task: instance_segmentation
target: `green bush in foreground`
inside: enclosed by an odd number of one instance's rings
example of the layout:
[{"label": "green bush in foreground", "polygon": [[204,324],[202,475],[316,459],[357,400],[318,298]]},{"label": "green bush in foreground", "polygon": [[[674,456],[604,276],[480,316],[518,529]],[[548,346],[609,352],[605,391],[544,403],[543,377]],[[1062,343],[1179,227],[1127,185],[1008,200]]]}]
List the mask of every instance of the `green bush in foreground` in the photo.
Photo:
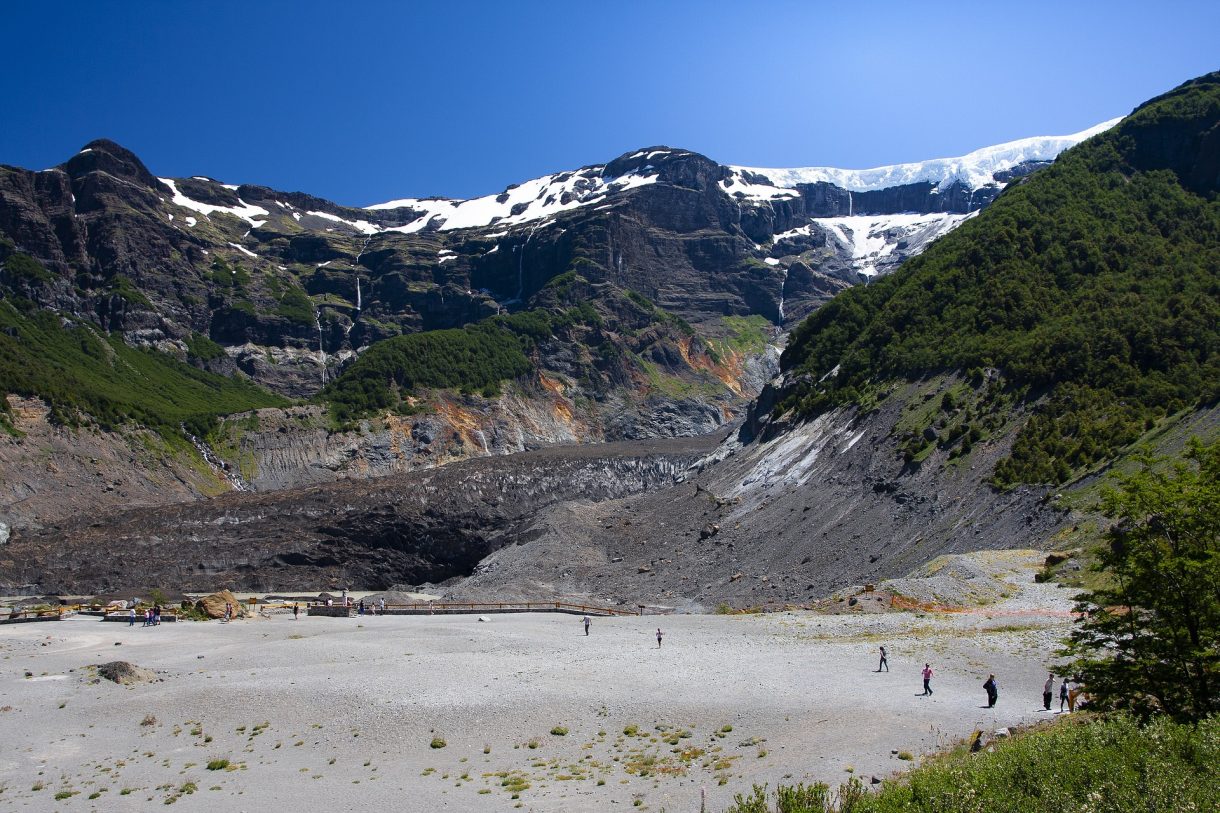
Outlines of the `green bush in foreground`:
[{"label": "green bush in foreground", "polygon": [[756,787],[750,796],[739,795],[726,813],[976,813],[1068,813],[1072,811],[1166,813],[1216,811],[1220,772],[1220,718],[1209,718],[1196,725],[1181,724],[1162,718],[1145,727],[1126,715],[1097,719],[1075,718],[998,743],[993,753],[971,754],[962,748],[915,770],[899,782],[886,785],[878,794],[863,794],[858,782],[847,783],[835,795],[823,786],[780,787],[769,807],[765,788]]}]

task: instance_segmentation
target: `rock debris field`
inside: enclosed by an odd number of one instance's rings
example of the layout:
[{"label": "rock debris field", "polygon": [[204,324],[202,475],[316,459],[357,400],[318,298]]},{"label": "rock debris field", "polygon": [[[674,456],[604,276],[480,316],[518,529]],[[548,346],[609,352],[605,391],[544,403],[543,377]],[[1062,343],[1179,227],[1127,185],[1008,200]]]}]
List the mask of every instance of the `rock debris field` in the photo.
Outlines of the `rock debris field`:
[{"label": "rock debris field", "polygon": [[[5,745],[0,761],[0,810],[145,810],[171,803],[188,810],[335,809],[374,806],[415,811],[570,811],[624,809],[698,811],[704,789],[709,812],[722,810],[753,783],[890,779],[933,751],[972,733],[1046,718],[1039,695],[1053,651],[1069,625],[1070,591],[1032,582],[1032,567],[1005,571],[1011,589],[1002,600],[962,613],[701,615],[595,618],[587,638],[577,616],[550,614],[475,616],[389,616],[343,619],[276,616],[229,623],[181,623],[146,629],[83,618],[0,628],[0,727]],[[155,672],[159,681],[120,685],[98,677],[97,667],[118,659]],[[996,709],[986,709],[981,683],[995,672],[1001,695]],[[921,697],[920,670],[926,660],[936,671],[933,697]],[[874,673],[881,644],[890,652],[890,673]],[[665,630],[663,648],[657,649],[656,626]]]}]

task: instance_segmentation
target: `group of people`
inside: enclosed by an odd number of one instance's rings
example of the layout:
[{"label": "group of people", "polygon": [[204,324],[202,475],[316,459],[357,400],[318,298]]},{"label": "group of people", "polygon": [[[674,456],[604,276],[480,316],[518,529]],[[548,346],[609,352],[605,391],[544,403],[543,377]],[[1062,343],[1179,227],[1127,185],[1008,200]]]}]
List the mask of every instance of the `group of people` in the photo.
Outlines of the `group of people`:
[{"label": "group of people", "polygon": [[[161,621],[162,609],[161,604],[156,604],[145,608],[143,612],[143,622],[141,626],[147,627],[160,625]],[[129,627],[135,626],[137,617],[137,608],[138,600],[133,599],[129,606],[128,611]]]},{"label": "group of people", "polygon": [[[1059,688],[1060,711],[1074,711],[1077,698],[1081,690],[1078,682],[1067,676],[1063,676]],[[987,708],[994,708],[998,700],[998,685],[995,674],[990,674],[983,685],[987,700]],[[1042,698],[1045,710],[1051,711],[1055,685],[1055,674],[1049,673],[1043,688]],[[930,696],[934,693],[931,687],[931,681],[935,673],[929,663],[925,663],[921,673],[923,684],[923,691],[920,696]],[[887,649],[881,645],[879,665],[876,672],[889,671]]]},{"label": "group of people", "polygon": [[376,601],[366,605],[364,599],[360,599],[357,605],[358,615],[363,616],[367,613],[373,615],[384,614],[386,609],[386,603],[384,597]]},{"label": "group of people", "polygon": [[[591,624],[591,618],[587,615],[582,617],[581,622],[583,626],[585,636],[589,636]],[[664,634],[661,628],[657,627],[656,634],[657,648],[661,648]]]}]

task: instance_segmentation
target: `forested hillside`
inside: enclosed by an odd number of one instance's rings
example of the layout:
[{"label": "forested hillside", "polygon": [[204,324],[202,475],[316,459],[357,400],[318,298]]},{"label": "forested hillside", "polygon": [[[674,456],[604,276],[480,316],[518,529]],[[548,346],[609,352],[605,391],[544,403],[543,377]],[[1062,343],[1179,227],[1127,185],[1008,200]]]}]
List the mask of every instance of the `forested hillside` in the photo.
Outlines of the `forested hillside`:
[{"label": "forested hillside", "polygon": [[886,279],[842,293],[796,329],[781,364],[796,382],[776,409],[811,416],[843,403],[871,404],[893,381],[910,380],[945,371],[961,371],[971,383],[970,407],[949,435],[911,437],[905,452],[914,460],[928,444],[968,443],[1016,408],[1031,408],[1008,457],[995,467],[997,484],[1062,482],[1108,457],[1174,412],[1216,402],[1220,391],[1220,76],[1213,72],[1142,105],[1120,125],[1062,154],[1053,166],[1006,190],[988,209]]}]

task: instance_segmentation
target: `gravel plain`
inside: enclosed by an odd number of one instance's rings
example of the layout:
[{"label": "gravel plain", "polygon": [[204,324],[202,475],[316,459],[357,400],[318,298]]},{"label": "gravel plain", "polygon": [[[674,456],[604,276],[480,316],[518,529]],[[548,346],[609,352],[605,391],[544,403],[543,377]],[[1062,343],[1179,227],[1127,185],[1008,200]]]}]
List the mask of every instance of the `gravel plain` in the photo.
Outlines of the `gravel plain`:
[{"label": "gravel plain", "polygon": [[[489,811],[698,810],[705,791],[708,811],[721,811],[753,783],[887,779],[977,728],[992,729],[1041,719],[1040,686],[1068,623],[1069,591],[1032,582],[1033,553],[1024,568],[1005,560],[1008,598],[968,612],[712,615],[595,618],[587,638],[576,616],[553,614],[430,617],[389,616],[340,619],[276,616],[229,623],[179,623],[148,629],[82,618],[0,628],[0,810],[137,810],[164,809],[251,811],[270,808]],[[157,672],[157,682],[123,687],[97,678],[95,666],[120,659]],[[986,710],[981,684],[992,671],[998,675],[1000,702]],[[921,697],[920,670],[926,660],[936,671],[933,697]],[[876,673],[878,646],[890,651],[890,673]]]}]

